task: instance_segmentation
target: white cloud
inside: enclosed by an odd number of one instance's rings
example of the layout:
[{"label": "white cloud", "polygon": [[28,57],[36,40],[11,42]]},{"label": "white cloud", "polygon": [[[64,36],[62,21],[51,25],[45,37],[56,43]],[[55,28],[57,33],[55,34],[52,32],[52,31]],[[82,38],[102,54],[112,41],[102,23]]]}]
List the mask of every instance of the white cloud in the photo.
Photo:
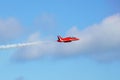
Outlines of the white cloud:
[{"label": "white cloud", "polygon": [[[73,35],[76,35],[81,37],[81,41],[79,42],[83,43],[86,42],[84,43],[88,43],[86,45],[89,46],[90,48],[88,49],[92,49],[91,48],[92,47],[100,49],[104,50],[103,49],[103,48],[105,49],[109,48],[107,49],[111,48],[116,47],[120,45],[120,15],[118,14],[116,15],[114,15],[107,18],[100,23],[98,24],[96,24],[87,28],[84,30],[76,34],[74,34],[75,29],[73,28],[70,30],[68,34],[73,32]],[[86,44],[81,45],[83,46],[84,45]],[[86,46],[85,48],[87,48]]]},{"label": "white cloud", "polygon": [[5,20],[1,19],[0,20],[0,35],[1,39],[11,39],[16,37],[20,34],[22,30],[21,26],[17,20],[13,18],[9,18]]},{"label": "white cloud", "polygon": [[13,57],[16,59],[21,60],[29,60],[38,58],[49,53],[54,53],[55,47],[55,43],[47,41],[44,41],[40,40],[40,36],[38,32],[37,32],[33,34],[28,38],[28,42],[29,42],[33,41],[31,42],[38,41],[40,42],[38,43],[39,45],[28,46],[26,47],[21,48],[17,51]]},{"label": "white cloud", "polygon": [[[35,46],[23,48],[21,50],[17,51],[17,56],[14,56],[18,59],[28,59],[26,60],[34,59],[38,58],[43,55],[52,55],[50,54],[59,55],[57,54],[62,55],[79,54],[81,54],[88,55],[92,57],[100,60],[104,60],[119,59],[120,57],[120,24],[120,14],[116,14],[116,15],[111,16],[105,19],[100,23],[99,24],[95,24],[86,28],[87,29],[81,30],[81,31],[77,29],[78,28],[74,26],[74,27],[70,29],[67,33],[68,36],[75,36],[80,38],[81,40],[75,42],[69,43],[60,43],[49,41],[45,41],[41,40],[41,44],[39,46]],[[35,39],[40,40],[39,37],[39,33],[34,33],[36,34],[32,34],[28,40]]]}]

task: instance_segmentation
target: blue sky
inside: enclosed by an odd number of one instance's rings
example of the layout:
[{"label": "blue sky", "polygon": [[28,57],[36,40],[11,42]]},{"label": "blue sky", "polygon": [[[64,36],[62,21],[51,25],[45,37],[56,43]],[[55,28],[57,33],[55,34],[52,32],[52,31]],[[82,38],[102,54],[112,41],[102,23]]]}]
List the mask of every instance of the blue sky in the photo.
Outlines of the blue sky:
[{"label": "blue sky", "polygon": [[[50,0],[39,1],[41,0],[27,1],[29,0],[24,1],[24,0],[19,1],[13,0],[5,0],[0,2],[0,44],[8,44],[31,41],[41,40],[42,44],[36,47],[29,47],[6,49],[0,50],[0,80],[120,80],[120,75],[119,77],[120,71],[120,49],[119,51],[120,43],[120,39],[118,38],[120,34],[119,22],[120,20],[118,0],[113,1],[111,0],[83,0],[59,0],[61,1],[54,0],[48,1]],[[62,36],[73,35],[77,36],[81,38],[80,43],[62,44],[58,44],[54,42],[58,33]],[[48,40],[53,42],[46,43]],[[12,58],[19,58],[16,60]],[[114,39],[111,39],[111,35]],[[45,54],[47,56],[42,56]],[[61,57],[61,55],[64,56],[65,57]],[[93,39],[91,39],[91,35]]]}]

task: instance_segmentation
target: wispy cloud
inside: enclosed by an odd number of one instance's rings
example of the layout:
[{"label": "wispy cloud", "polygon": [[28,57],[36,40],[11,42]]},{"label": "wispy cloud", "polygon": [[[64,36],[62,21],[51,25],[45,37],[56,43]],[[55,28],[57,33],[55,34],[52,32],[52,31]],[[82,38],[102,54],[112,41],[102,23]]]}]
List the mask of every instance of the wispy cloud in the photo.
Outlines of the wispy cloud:
[{"label": "wispy cloud", "polygon": [[28,38],[28,41],[34,41],[32,42],[36,41],[35,42],[39,40],[39,44],[38,42],[39,45],[31,46],[24,47],[19,49],[13,56],[15,59],[20,60],[29,60],[38,58],[42,56],[50,53],[54,53],[56,43],[55,45],[55,43],[50,41],[46,41],[40,40],[40,37],[38,32],[37,32],[33,34]]},{"label": "wispy cloud", "polygon": [[48,34],[55,32],[54,29],[55,31],[56,25],[56,20],[54,15],[52,14],[46,13],[44,13],[42,14],[36,18],[34,23],[36,24],[34,25],[38,27],[36,28],[41,30],[41,32],[44,31],[47,33],[50,33]]},{"label": "wispy cloud", "polygon": [[116,14],[116,15],[111,16],[107,18],[106,18],[101,22],[88,27],[85,29],[81,31],[76,28],[78,27],[72,27],[67,33],[67,35],[71,36],[75,36],[81,38],[81,40],[79,41],[74,42],[65,44],[63,43],[59,43],[51,41],[45,41],[40,39],[39,34],[40,33],[35,33],[30,36],[28,40],[40,40],[41,42],[41,44],[37,46],[33,46],[24,48],[22,48],[15,53],[14,56],[16,59],[23,60],[29,60],[38,58],[44,55],[70,55],[79,54],[88,55],[99,60],[112,60],[119,59],[120,57],[120,49],[119,51],[120,45],[120,14]]},{"label": "wispy cloud", "polygon": [[7,39],[12,39],[16,37],[18,37],[18,35],[22,32],[22,28],[19,22],[20,21],[18,21],[14,18],[10,18],[3,20],[4,19],[0,19],[0,40]]}]

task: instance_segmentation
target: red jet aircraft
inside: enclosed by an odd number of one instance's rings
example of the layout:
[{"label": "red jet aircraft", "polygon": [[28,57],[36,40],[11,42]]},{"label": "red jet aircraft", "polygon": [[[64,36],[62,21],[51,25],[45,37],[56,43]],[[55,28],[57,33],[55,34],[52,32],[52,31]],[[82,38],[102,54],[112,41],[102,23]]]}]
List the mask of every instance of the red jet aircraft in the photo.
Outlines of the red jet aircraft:
[{"label": "red jet aircraft", "polygon": [[58,38],[57,42],[64,42],[65,43],[74,41],[81,40],[79,38],[73,37],[68,37],[62,38],[61,36],[57,36]]}]

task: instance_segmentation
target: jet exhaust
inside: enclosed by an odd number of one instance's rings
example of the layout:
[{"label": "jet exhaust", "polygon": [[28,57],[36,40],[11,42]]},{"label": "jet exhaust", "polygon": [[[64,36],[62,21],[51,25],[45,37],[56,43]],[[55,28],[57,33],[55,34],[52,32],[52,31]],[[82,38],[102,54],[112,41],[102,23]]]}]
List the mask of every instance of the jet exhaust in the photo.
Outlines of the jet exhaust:
[{"label": "jet exhaust", "polygon": [[37,45],[41,43],[40,41],[34,41],[36,42],[32,42],[22,43],[12,44],[4,45],[0,45],[0,49],[15,48],[21,47],[30,46]]}]

